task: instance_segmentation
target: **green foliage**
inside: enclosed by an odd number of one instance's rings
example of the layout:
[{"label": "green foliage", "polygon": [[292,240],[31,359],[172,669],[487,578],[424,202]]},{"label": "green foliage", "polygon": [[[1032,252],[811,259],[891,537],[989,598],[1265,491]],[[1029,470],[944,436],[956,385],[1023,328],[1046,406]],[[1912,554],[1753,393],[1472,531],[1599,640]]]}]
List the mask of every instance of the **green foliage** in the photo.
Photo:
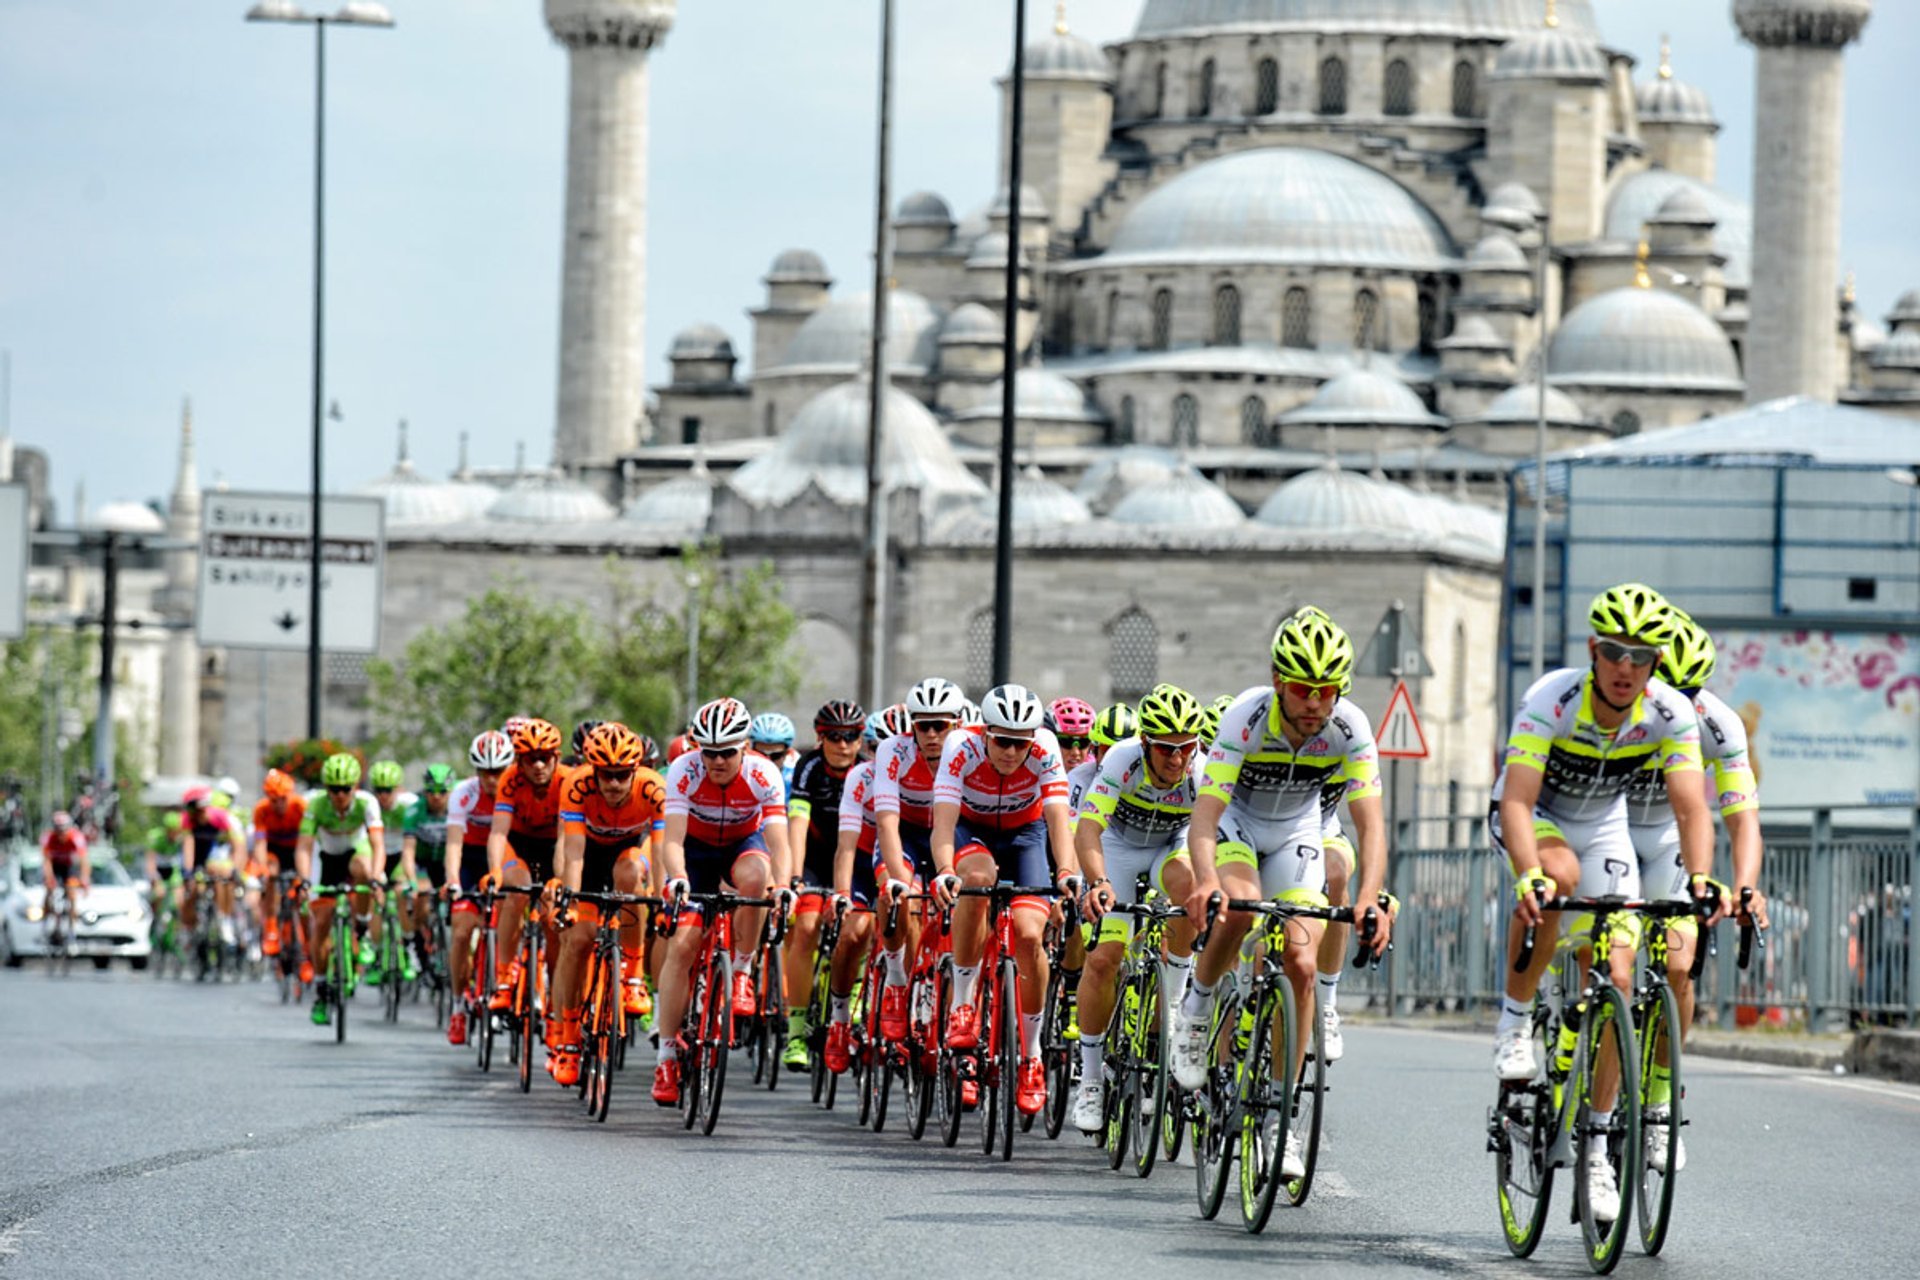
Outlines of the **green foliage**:
[{"label": "green foliage", "polygon": [[365,753],[329,738],[304,738],[270,745],[263,758],[263,765],[269,769],[279,769],[289,774],[305,787],[315,788],[320,785],[321,770],[327,757],[342,752],[354,755],[365,768]]},{"label": "green foliage", "polygon": [[[97,641],[91,634],[31,624],[23,637],[0,643],[0,776],[10,776],[22,782],[38,816],[68,803],[76,769],[92,761],[91,734],[97,691]],[[53,739],[53,795],[42,795],[48,723],[57,732],[63,712],[84,726],[82,734],[63,748]]]}]

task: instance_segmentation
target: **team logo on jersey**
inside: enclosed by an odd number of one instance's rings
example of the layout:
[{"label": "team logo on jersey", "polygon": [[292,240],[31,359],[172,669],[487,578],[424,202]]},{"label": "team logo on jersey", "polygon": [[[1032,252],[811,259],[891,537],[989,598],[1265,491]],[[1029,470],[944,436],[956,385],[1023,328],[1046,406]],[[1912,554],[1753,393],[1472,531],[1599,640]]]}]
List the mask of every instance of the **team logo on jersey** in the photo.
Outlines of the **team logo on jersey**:
[{"label": "team logo on jersey", "polygon": [[1627,732],[1620,740],[1624,743],[1639,742],[1645,740],[1648,731],[1642,726],[1636,725]]}]

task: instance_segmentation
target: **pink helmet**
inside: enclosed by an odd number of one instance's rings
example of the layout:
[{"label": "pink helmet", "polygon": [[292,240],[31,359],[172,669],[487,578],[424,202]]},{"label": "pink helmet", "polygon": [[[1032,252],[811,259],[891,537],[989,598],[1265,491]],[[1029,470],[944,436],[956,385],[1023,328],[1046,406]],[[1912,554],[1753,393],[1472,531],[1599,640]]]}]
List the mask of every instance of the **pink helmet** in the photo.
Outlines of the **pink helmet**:
[{"label": "pink helmet", "polygon": [[211,788],[204,785],[197,785],[187,788],[182,797],[182,806],[191,807],[204,805],[211,799]]},{"label": "pink helmet", "polygon": [[1090,737],[1097,711],[1087,702],[1078,698],[1066,697],[1052,701],[1048,709],[1054,731],[1058,734],[1070,737]]}]

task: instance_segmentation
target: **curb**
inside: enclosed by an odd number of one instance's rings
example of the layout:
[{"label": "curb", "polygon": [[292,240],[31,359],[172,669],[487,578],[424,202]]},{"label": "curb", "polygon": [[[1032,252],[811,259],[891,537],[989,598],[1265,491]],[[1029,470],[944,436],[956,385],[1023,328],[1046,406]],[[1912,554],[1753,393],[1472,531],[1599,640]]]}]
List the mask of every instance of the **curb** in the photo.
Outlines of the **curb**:
[{"label": "curb", "polygon": [[1855,1073],[1912,1084],[1920,1084],[1920,1031],[1873,1028],[1855,1034],[1846,1067]]}]

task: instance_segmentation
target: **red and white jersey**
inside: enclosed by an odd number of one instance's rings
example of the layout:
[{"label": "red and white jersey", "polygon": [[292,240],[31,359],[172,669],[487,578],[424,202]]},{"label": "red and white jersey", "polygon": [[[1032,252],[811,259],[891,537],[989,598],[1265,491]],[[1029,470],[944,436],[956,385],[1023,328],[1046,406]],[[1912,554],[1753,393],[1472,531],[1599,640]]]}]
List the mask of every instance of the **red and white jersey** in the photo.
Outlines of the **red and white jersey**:
[{"label": "red and white jersey", "polygon": [[1037,730],[1028,756],[1011,775],[1003,775],[990,763],[986,733],[978,727],[951,734],[946,741],[936,776],[934,798],[936,803],[958,803],[962,819],[971,825],[1005,830],[1027,825],[1041,818],[1043,805],[1067,806],[1068,782],[1055,735],[1044,729]]},{"label": "red and white jersey", "polygon": [[857,763],[848,773],[844,782],[841,804],[838,813],[838,828],[841,833],[859,832],[857,849],[870,855],[876,847],[877,833],[875,822],[876,806],[875,761]]},{"label": "red and white jersey", "polygon": [[873,806],[876,813],[897,813],[903,822],[927,829],[931,828],[935,787],[934,766],[927,765],[913,735],[899,735],[887,739],[881,743],[874,759]]},{"label": "red and white jersey", "polygon": [[732,845],[762,829],[770,821],[786,822],[787,797],[779,766],[763,757],[750,752],[744,753],[739,774],[723,788],[709,777],[703,755],[693,750],[676,758],[668,769],[665,813],[670,817],[677,814],[686,816],[688,837],[713,845]]},{"label": "red and white jersey", "polygon": [[448,842],[469,845],[486,846],[497,795],[487,795],[482,792],[478,777],[470,777],[457,784],[449,799],[447,823]]}]

